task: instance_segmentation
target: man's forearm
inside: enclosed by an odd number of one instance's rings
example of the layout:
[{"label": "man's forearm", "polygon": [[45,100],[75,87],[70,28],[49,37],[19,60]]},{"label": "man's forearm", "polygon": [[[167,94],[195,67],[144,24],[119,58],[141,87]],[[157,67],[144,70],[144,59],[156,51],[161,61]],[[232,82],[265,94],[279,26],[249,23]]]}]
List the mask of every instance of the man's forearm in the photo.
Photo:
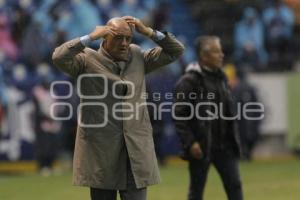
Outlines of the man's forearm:
[{"label": "man's forearm", "polygon": [[55,66],[74,77],[75,75],[76,77],[83,66],[84,61],[84,57],[82,56],[77,55],[82,52],[85,47],[82,43],[81,44],[79,37],[64,43],[55,49],[52,55],[52,59]]}]

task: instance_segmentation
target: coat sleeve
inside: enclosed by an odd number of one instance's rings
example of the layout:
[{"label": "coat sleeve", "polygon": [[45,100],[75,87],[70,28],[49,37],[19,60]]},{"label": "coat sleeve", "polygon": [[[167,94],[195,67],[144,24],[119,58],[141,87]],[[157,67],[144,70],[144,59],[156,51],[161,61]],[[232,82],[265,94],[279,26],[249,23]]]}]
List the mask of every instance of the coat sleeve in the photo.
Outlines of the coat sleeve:
[{"label": "coat sleeve", "polygon": [[151,49],[145,52],[144,55],[145,68],[145,72],[148,73],[157,69],[174,61],[182,55],[185,49],[183,44],[178,41],[175,37],[175,36],[170,33],[165,33],[166,37],[165,38],[161,40],[156,42],[159,46]]},{"label": "coat sleeve", "polygon": [[65,43],[56,48],[55,49],[52,55],[52,58],[54,65],[64,72],[68,74],[73,77],[76,77],[83,72],[85,64],[85,55],[83,51],[85,47],[81,43],[79,38],[76,38]]},{"label": "coat sleeve", "polygon": [[182,105],[179,103],[185,102],[183,103],[188,103],[193,106],[194,106],[195,101],[194,103],[189,97],[189,93],[194,92],[195,83],[194,85],[193,81],[186,76],[183,76],[178,82],[176,85],[175,90],[174,106],[176,119],[173,115],[173,117],[177,133],[178,134],[182,144],[185,152],[189,151],[189,150],[191,146],[196,140],[195,134],[193,130],[192,131],[191,121],[193,120],[183,119],[177,119],[179,118],[188,117],[193,111],[190,106],[186,105]]}]

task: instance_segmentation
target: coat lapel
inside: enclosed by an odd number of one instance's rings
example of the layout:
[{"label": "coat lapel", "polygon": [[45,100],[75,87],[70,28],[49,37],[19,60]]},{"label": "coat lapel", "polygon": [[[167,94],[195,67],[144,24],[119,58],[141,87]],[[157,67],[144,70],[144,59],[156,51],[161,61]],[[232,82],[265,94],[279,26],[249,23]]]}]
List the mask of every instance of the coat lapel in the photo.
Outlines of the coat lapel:
[{"label": "coat lapel", "polygon": [[99,52],[99,56],[101,61],[101,64],[111,71],[111,72],[115,74],[119,74],[119,68],[116,62],[114,62],[111,56],[106,52],[102,46],[102,44],[98,51]]}]

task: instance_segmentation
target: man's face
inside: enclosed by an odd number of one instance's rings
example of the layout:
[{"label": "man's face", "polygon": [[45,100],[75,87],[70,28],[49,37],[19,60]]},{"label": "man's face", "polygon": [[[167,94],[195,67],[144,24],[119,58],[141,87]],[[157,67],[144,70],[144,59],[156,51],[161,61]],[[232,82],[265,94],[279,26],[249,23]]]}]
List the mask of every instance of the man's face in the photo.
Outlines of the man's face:
[{"label": "man's face", "polygon": [[213,69],[221,68],[223,65],[223,60],[224,56],[221,45],[219,40],[212,40],[208,41],[204,48],[203,52],[200,54],[201,60],[204,65]]},{"label": "man's face", "polygon": [[105,39],[105,44],[107,52],[115,59],[119,61],[125,61],[128,59],[129,47],[130,44],[132,40],[132,32],[128,24],[125,22],[126,23],[121,23],[113,26],[116,28],[116,32],[117,34],[113,36],[112,35],[108,35]]}]

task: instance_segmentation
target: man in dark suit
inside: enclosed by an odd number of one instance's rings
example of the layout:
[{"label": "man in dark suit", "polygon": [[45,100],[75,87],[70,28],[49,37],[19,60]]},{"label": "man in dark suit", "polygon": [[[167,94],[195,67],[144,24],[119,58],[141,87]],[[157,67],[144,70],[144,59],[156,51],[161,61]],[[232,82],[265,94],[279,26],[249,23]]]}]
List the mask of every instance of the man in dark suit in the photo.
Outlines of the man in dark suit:
[{"label": "man in dark suit", "polygon": [[180,79],[176,85],[176,91],[174,107],[175,107],[175,116],[173,116],[175,120],[176,128],[182,142],[183,150],[183,158],[188,160],[189,164],[190,181],[189,200],[202,200],[204,188],[210,164],[214,165],[221,177],[227,196],[229,200],[243,200],[241,181],[239,173],[238,160],[240,153],[240,140],[235,121],[228,118],[234,116],[234,105],[231,93],[225,75],[221,69],[224,56],[219,38],[214,36],[204,36],[199,38],[197,45],[198,62],[192,63],[187,67],[186,72]]}]

